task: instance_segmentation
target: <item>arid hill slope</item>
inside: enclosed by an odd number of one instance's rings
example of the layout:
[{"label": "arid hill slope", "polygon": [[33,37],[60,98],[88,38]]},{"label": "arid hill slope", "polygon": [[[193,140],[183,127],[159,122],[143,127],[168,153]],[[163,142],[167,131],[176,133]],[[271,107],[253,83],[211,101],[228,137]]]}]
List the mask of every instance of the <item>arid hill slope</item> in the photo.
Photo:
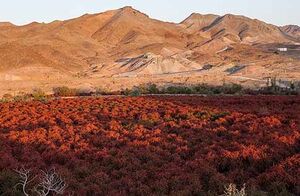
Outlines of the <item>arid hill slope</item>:
[{"label": "arid hill slope", "polygon": [[296,38],[300,40],[300,27],[296,25],[288,25],[281,27],[281,30],[291,36]]},{"label": "arid hill slope", "polygon": [[180,24],[184,26],[186,31],[187,31],[190,33],[194,33],[201,30],[205,27],[209,26],[212,22],[218,18],[220,17],[217,15],[210,14],[204,15],[198,13],[194,13],[190,15],[190,16],[180,23]]},{"label": "arid hill slope", "polygon": [[[298,36],[296,28],[280,28],[276,26],[242,16],[238,16],[229,14],[224,16],[193,14],[179,24],[160,21],[153,19],[142,13],[130,7],[125,7],[117,10],[113,10],[97,14],[87,14],[80,17],[64,21],[54,21],[48,24],[35,22],[22,26],[16,26],[10,23],[0,23],[0,80],[10,83],[12,78],[16,78],[20,81],[45,81],[50,86],[53,82],[65,84],[65,80],[74,82],[84,80],[93,83],[101,77],[126,77],[130,76],[143,77],[154,75],[158,75],[169,79],[178,73],[186,73],[184,77],[203,74],[194,71],[202,69],[204,65],[209,64],[219,68],[209,70],[212,75],[219,75],[221,80],[224,74],[222,66],[239,63],[254,63],[258,68],[257,76],[261,77],[267,73],[267,65],[275,66],[276,70],[271,72],[279,72],[283,64],[291,63],[296,64],[287,56],[283,56],[260,49],[259,45],[277,43],[293,45]],[[289,72],[298,73],[296,69]],[[122,60],[127,59],[126,63]]]}]

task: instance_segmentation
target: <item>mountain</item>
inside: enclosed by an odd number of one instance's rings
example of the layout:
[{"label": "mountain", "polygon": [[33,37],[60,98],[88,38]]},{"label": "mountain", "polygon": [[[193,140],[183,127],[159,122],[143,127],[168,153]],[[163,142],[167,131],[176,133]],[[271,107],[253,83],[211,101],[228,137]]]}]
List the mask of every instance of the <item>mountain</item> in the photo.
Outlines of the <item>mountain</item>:
[{"label": "mountain", "polygon": [[251,19],[244,16],[233,15],[231,14],[227,14],[223,16],[216,19],[209,25],[203,28],[203,32],[210,32],[211,37],[215,38],[220,37],[225,37],[235,42],[254,43],[282,42],[286,42],[287,40],[277,26],[271,25],[255,19]]},{"label": "mountain", "polygon": [[[21,26],[17,26],[10,23],[0,23],[0,80],[7,84],[11,82],[10,78],[18,78],[23,84],[30,84],[33,80],[35,85],[42,83],[47,86],[55,84],[76,84],[85,81],[89,83],[95,83],[101,78],[108,80],[125,77],[162,77],[166,80],[174,81],[170,77],[180,78],[184,75],[186,77],[196,75],[201,78],[203,71],[207,81],[211,80],[206,78],[211,72],[211,77],[219,76],[216,81],[224,77],[223,66],[232,66],[229,64],[256,62],[260,71],[255,73],[261,76],[268,74],[267,64],[279,67],[275,70],[279,72],[286,61],[292,62],[289,57],[269,52],[275,48],[264,48],[259,45],[286,44],[293,44],[298,33],[298,27],[280,27],[242,16],[228,14],[223,16],[209,14],[205,15],[194,13],[180,23],[163,22],[152,18],[131,7],[125,7],[96,14],[86,14],[80,17],[63,21],[54,21],[50,23],[39,23],[35,22]],[[213,65],[217,69],[203,70],[204,65]],[[299,72],[294,70],[293,76]],[[10,88],[9,84],[2,88]]]},{"label": "mountain", "polygon": [[201,52],[208,52],[212,53],[223,49],[229,47],[233,44],[239,43],[240,44],[246,44],[251,45],[255,44],[274,43],[278,42],[281,43],[289,43],[294,40],[288,38],[280,29],[279,27],[254,19],[248,18],[248,17],[229,14],[223,15],[225,16],[209,15],[193,14],[181,23],[185,28],[187,33],[189,33],[189,41],[188,46],[190,49],[197,50]]},{"label": "mountain", "polygon": [[201,30],[205,27],[209,26],[212,22],[218,18],[220,17],[217,15],[210,14],[204,15],[198,13],[194,13],[190,15],[190,16],[180,23],[185,29],[186,31],[190,33],[194,33]]},{"label": "mountain", "polygon": [[281,30],[287,34],[295,38],[300,40],[300,27],[296,25],[288,25],[281,27]]},{"label": "mountain", "polygon": [[11,27],[15,26],[15,25],[9,22],[0,22],[0,28],[7,27]]},{"label": "mountain", "polygon": [[148,16],[130,7],[126,7],[119,10],[103,27],[98,29],[93,35],[92,38],[96,40],[100,43],[104,45],[113,51],[112,54],[121,57],[118,55],[138,55],[149,51],[158,53],[162,48],[166,46],[182,48],[185,46],[185,41],[183,36],[182,29],[176,25],[172,23],[163,22],[149,18]]}]

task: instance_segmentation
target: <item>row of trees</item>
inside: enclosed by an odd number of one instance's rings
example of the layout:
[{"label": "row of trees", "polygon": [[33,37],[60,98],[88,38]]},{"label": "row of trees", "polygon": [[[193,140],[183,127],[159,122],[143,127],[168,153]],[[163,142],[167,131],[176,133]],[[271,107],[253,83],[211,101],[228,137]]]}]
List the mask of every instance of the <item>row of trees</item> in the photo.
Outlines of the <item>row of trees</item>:
[{"label": "row of trees", "polygon": [[299,84],[291,81],[288,85],[275,78],[270,78],[268,81],[266,86],[258,89],[252,89],[244,88],[240,85],[236,84],[225,84],[218,86],[214,86],[205,84],[187,85],[178,85],[158,86],[152,83],[135,86],[131,89],[127,88],[119,91],[108,91],[104,89],[100,88],[95,89],[91,88],[83,88],[79,89],[66,87],[67,86],[57,87],[53,88],[53,95],[48,95],[41,89],[37,88],[33,89],[32,93],[26,94],[26,93],[15,96],[8,94],[4,95],[1,100],[2,102],[11,101],[23,101],[32,100],[45,101],[52,97],[65,97],[82,96],[86,96],[113,95],[119,95],[134,96],[154,94],[190,94],[213,95],[279,95],[299,95]]}]

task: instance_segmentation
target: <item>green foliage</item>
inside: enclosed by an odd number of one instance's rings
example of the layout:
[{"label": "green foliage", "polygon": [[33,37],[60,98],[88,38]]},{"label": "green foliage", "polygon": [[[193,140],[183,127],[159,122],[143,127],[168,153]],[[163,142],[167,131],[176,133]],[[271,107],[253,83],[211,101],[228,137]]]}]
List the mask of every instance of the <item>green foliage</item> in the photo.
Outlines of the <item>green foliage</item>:
[{"label": "green foliage", "polygon": [[13,98],[13,101],[18,102],[25,102],[30,100],[31,99],[30,95],[26,94],[22,94],[24,95],[18,95]]},{"label": "green foliage", "polygon": [[221,86],[221,92],[224,94],[235,94],[240,93],[243,89],[241,85],[235,84],[223,84],[225,85]]},{"label": "green foliage", "polygon": [[157,86],[156,84],[148,84],[147,89],[148,93],[151,94],[159,94],[160,92],[160,91]]},{"label": "green foliage", "polygon": [[297,91],[295,88],[294,90],[292,89],[276,87],[268,86],[270,87],[266,87],[259,89],[258,94],[267,95],[299,95],[300,93],[300,91]]},{"label": "green foliage", "polygon": [[150,84],[145,84],[137,86],[135,86],[131,89],[126,88],[126,89],[121,92],[125,95],[132,95],[149,94],[159,94],[161,93],[156,84],[148,83]]},{"label": "green foliage", "polygon": [[197,85],[193,87],[194,92],[197,94],[233,94],[242,93],[243,88],[242,87],[241,85],[235,84],[225,84],[221,86],[211,86],[204,84],[200,84],[202,85]]},{"label": "green foliage", "polygon": [[7,102],[13,100],[13,96],[12,95],[7,93],[8,94],[4,94],[2,97],[1,102]]},{"label": "green foliage", "polygon": [[168,94],[192,94],[193,92],[191,88],[190,87],[182,86],[171,86],[164,88],[162,91],[163,93]]},{"label": "green foliage", "polygon": [[62,97],[75,96],[77,95],[77,90],[73,88],[65,87],[67,86],[63,86],[61,87],[57,87],[53,88],[54,96],[58,97]]},{"label": "green foliage", "polygon": [[163,89],[161,92],[163,94],[202,94],[209,95],[228,94],[233,94],[242,93],[243,88],[242,87],[241,85],[235,84],[225,84],[222,86],[210,86],[206,84],[196,84],[198,85],[184,86],[171,86],[164,88]]},{"label": "green foliage", "polygon": [[291,90],[295,90],[296,87],[294,83],[295,82],[291,82],[290,84],[290,88]]},{"label": "green foliage", "polygon": [[199,84],[194,86],[193,87],[193,92],[195,92],[195,94],[217,94],[213,92],[213,88],[212,87],[205,84]]},{"label": "green foliage", "polygon": [[79,87],[81,88],[73,89],[75,91],[75,95],[78,96],[90,96],[94,94],[95,94],[96,90],[90,87]]},{"label": "green foliage", "polygon": [[131,89],[126,88],[126,89],[121,91],[121,94],[127,96],[131,96],[136,97],[134,96],[139,96],[143,93],[141,93],[141,88],[139,87],[134,87]]},{"label": "green foliage", "polygon": [[141,85],[137,87],[135,87],[131,90],[127,89],[128,90],[124,91],[128,93],[134,90],[138,89],[141,94],[206,94],[210,95],[219,94],[234,94],[239,93],[243,90],[241,85],[235,84],[226,84],[222,86],[210,86],[206,84],[202,84],[186,86],[184,85],[168,86],[164,87],[160,90],[155,84],[148,84],[146,85]]},{"label": "green foliage", "polygon": [[47,100],[46,95],[46,93],[40,89],[38,88],[34,89],[33,88],[32,96],[34,100],[39,101],[45,101]]},{"label": "green foliage", "polygon": [[96,96],[103,95],[109,95],[110,93],[106,90],[102,88],[96,88],[95,94]]},{"label": "green foliage", "polygon": [[130,89],[127,88],[121,91],[121,93],[122,95],[129,96],[130,92],[131,92]]},{"label": "green foliage", "polygon": [[131,91],[129,95],[130,96],[140,96],[141,94],[140,90],[138,89],[140,88],[135,88],[132,90]]},{"label": "green foliage", "polygon": [[[267,86],[260,89],[259,89],[258,93],[260,94],[273,95],[299,95],[300,93],[299,88],[300,90],[299,82],[291,81],[283,81],[279,79],[279,80],[275,77],[268,79],[268,81]],[[281,86],[279,85],[282,84]]]},{"label": "green foliage", "polygon": [[[64,86],[53,88],[54,96],[59,97],[85,96],[98,95],[114,95],[137,96],[143,95],[162,94],[169,94],[174,95],[178,94],[187,95],[191,94],[206,95],[241,95],[245,94],[250,95],[257,95],[261,94],[272,95],[296,95],[300,94],[300,83],[294,82],[290,83],[290,87],[283,88],[276,86],[276,79],[271,79],[269,86],[261,88],[256,90],[250,89],[244,89],[241,85],[237,84],[224,84],[219,86],[215,86],[206,84],[186,85],[172,85],[162,86],[158,87],[156,84],[150,83],[137,86],[119,91],[109,91],[102,88],[92,89],[94,88],[85,88],[79,89],[71,88]],[[33,98],[34,100],[45,101],[47,96],[41,89],[37,88],[33,90],[32,95],[22,94],[14,97],[9,94],[4,95],[0,101],[0,102],[17,101],[26,101]]]}]

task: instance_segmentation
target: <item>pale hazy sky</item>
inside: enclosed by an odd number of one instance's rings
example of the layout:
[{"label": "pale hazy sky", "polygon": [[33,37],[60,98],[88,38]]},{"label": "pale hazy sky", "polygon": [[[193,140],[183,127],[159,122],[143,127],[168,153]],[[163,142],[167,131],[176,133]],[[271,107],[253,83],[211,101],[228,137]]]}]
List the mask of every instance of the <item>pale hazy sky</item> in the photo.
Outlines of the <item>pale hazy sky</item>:
[{"label": "pale hazy sky", "polygon": [[50,22],[57,19],[62,20],[77,17],[86,13],[96,13],[112,9],[115,9],[126,6],[132,6],[153,18],[173,22],[180,22],[194,12],[205,14],[210,13],[222,15],[228,13],[239,14],[258,19],[263,20],[266,22],[278,25],[289,24],[295,24],[300,25],[300,0],[167,0],[84,0],[0,0],[0,22],[9,21],[15,24],[21,25],[35,21],[40,22]]}]

